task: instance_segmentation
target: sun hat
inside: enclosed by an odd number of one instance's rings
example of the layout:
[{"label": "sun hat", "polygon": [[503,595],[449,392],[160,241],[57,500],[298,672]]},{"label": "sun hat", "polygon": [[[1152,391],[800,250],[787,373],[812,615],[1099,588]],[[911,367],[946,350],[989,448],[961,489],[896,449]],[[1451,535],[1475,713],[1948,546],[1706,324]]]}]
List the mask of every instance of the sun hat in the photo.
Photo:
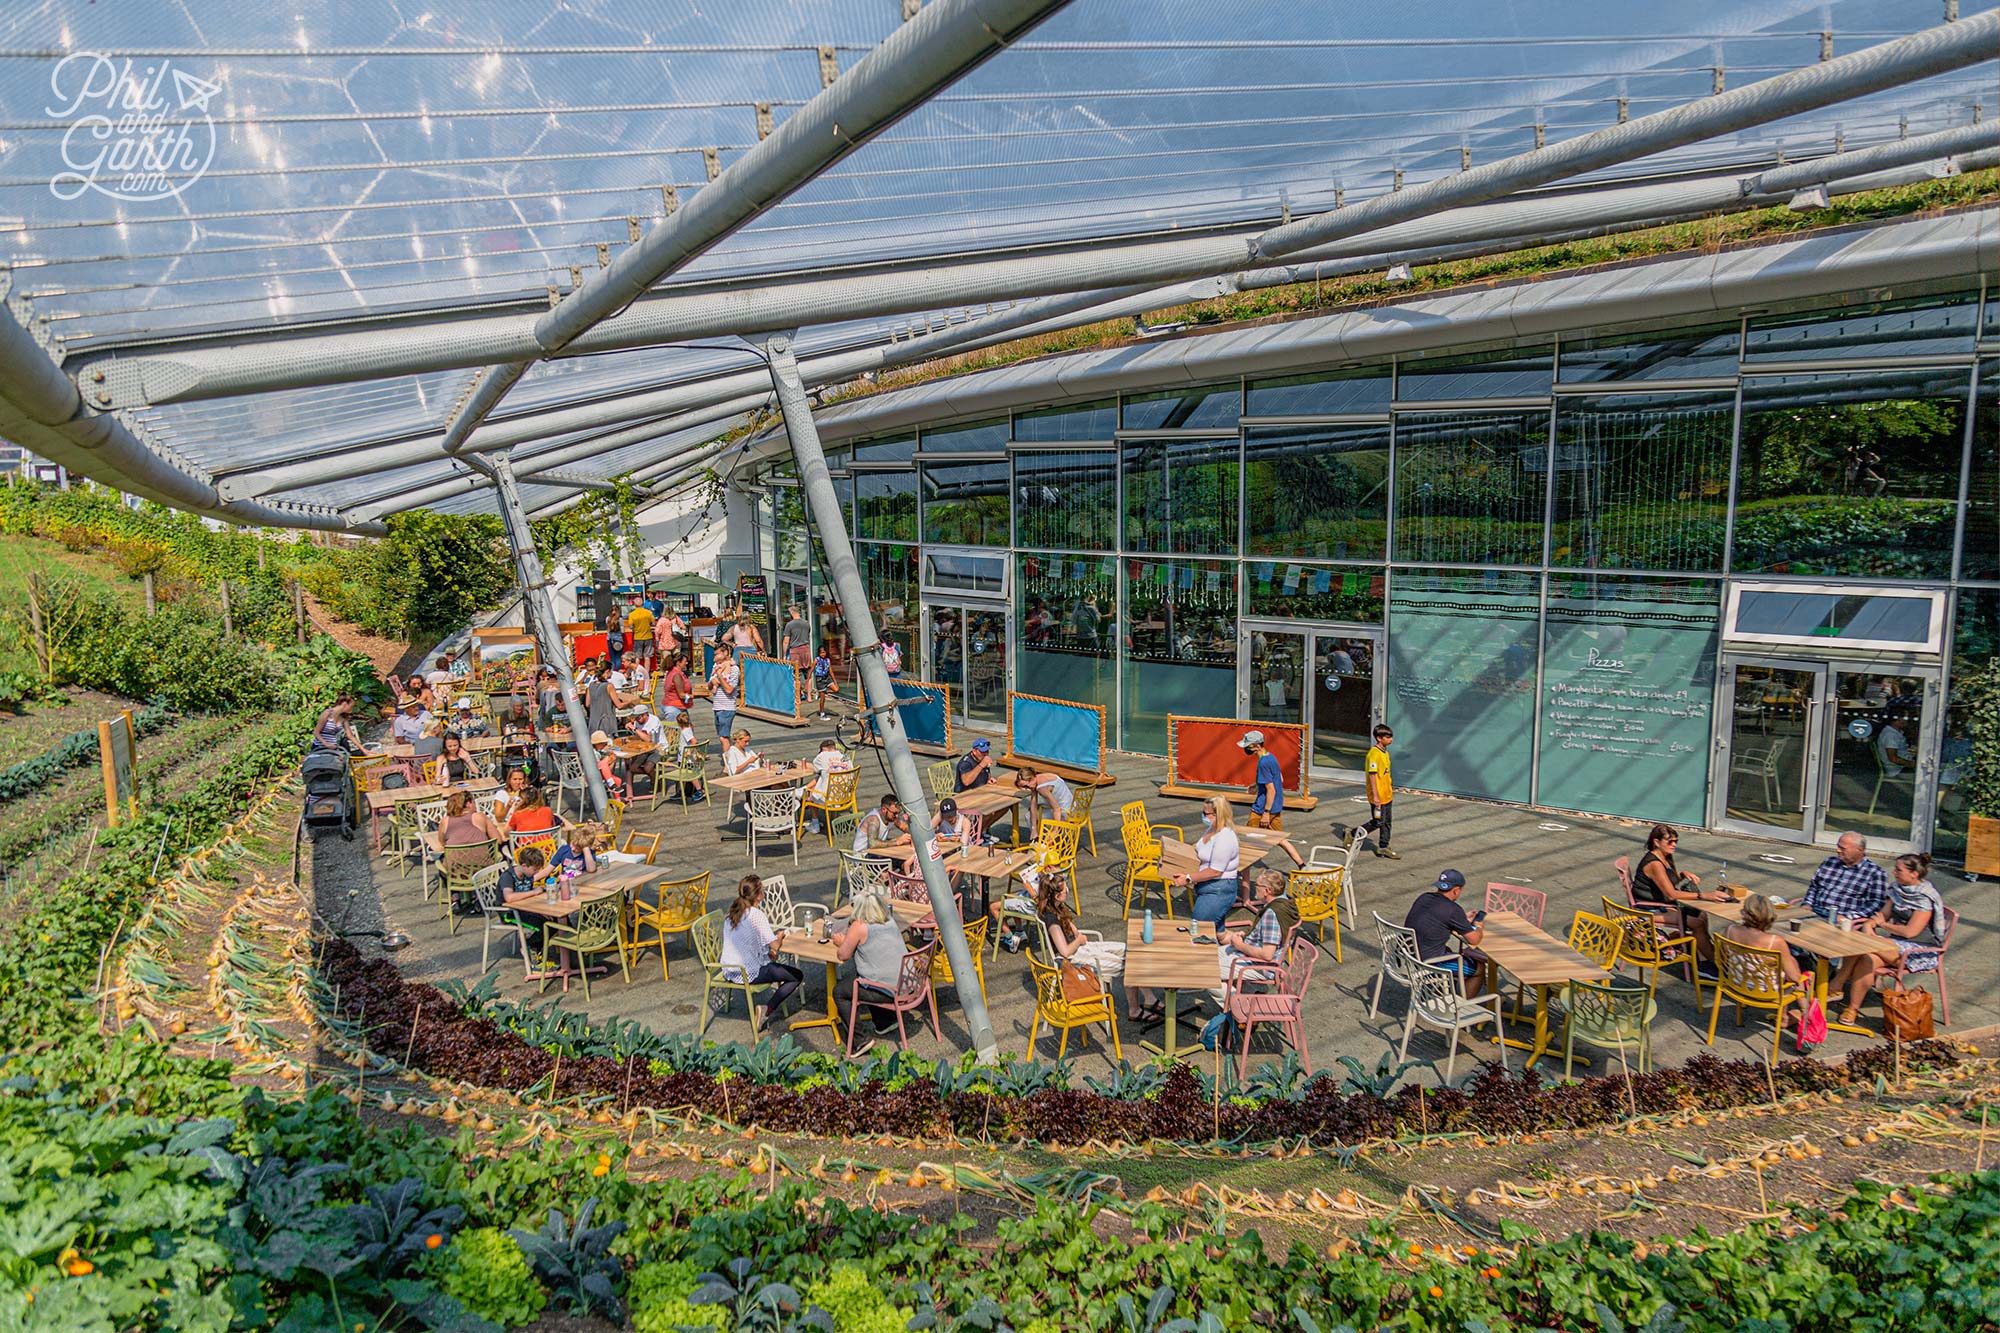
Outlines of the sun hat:
[{"label": "sun hat", "polygon": [[593,731],[590,737],[590,743],[595,747],[609,747],[610,741],[605,733],[600,730]]}]

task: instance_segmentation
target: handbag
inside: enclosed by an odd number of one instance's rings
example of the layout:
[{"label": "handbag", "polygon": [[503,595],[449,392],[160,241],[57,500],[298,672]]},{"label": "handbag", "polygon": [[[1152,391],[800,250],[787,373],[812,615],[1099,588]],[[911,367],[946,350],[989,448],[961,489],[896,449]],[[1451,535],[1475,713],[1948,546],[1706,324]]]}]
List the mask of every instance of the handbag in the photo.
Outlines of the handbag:
[{"label": "handbag", "polygon": [[1100,999],[1103,994],[1102,984],[1093,970],[1065,960],[1059,963],[1059,976],[1062,995],[1065,1000],[1072,1003],[1081,1003]]},{"label": "handbag", "polygon": [[1927,990],[1898,987],[1880,992],[1879,996],[1884,1014],[1885,1029],[1888,1035],[1902,1041],[1931,1039],[1935,1032],[1932,1015],[1932,996]]},{"label": "handbag", "polygon": [[1828,1029],[1824,1008],[1818,998],[1808,998],[1800,1008],[1795,1047],[1801,1054],[1815,1048],[1827,1039]]}]

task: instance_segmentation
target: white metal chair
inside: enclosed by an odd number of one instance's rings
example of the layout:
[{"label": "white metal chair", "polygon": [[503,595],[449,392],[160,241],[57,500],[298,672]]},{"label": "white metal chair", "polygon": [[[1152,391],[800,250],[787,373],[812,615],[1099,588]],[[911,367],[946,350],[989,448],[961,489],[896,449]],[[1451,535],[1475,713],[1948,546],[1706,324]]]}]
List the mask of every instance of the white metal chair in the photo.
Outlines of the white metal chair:
[{"label": "white metal chair", "polygon": [[1316,845],[1311,848],[1304,870],[1339,869],[1343,871],[1340,881],[1349,931],[1356,929],[1357,914],[1354,877],[1355,871],[1351,845]]},{"label": "white metal chair", "polygon": [[571,792],[575,793],[579,818],[585,812],[587,804],[587,791],[580,757],[573,748],[553,751],[558,778],[558,798],[556,804],[559,814],[565,798]]},{"label": "white metal chair", "polygon": [[753,868],[757,865],[759,836],[763,835],[765,839],[782,838],[792,843],[795,866],[799,858],[800,834],[798,821],[800,793],[798,789],[765,789],[745,792],[749,844]]},{"label": "white metal chair", "polygon": [[761,876],[764,893],[762,907],[772,927],[778,930],[799,929],[829,914],[829,909],[822,903],[805,900],[794,901],[791,897],[785,875]]},{"label": "white metal chair", "polygon": [[476,812],[497,823],[494,814],[496,804],[501,793],[498,789],[474,794],[472,798],[472,805]]},{"label": "white metal chair", "polygon": [[471,878],[471,888],[482,915],[484,924],[481,958],[481,974],[488,970],[490,943],[496,931],[505,939],[510,938],[518,942],[526,970],[532,974],[532,962],[524,933],[519,925],[503,905],[499,882],[504,865],[497,863],[474,872]]},{"label": "white metal chair", "polygon": [[838,901],[851,902],[864,893],[886,893],[893,866],[887,860],[841,849],[839,854],[846,895]]},{"label": "white metal chair", "polygon": [[1379,1000],[1385,978],[1413,988],[1416,970],[1420,965],[1416,936],[1413,930],[1394,924],[1372,912],[1380,940],[1380,966],[1373,991],[1369,1013],[1371,1020],[1379,1013]]},{"label": "white metal chair", "polygon": [[[1496,1036],[1503,1036],[1500,993],[1493,992],[1472,1000],[1464,997],[1462,980],[1456,970],[1421,962],[1416,965],[1409,1008],[1398,1058],[1406,1061],[1411,1036],[1417,1027],[1449,1033],[1448,1055],[1442,1083],[1450,1085],[1460,1032],[1489,1022],[1494,1025]],[[1507,1068],[1504,1039],[1499,1046],[1503,1071]]]}]

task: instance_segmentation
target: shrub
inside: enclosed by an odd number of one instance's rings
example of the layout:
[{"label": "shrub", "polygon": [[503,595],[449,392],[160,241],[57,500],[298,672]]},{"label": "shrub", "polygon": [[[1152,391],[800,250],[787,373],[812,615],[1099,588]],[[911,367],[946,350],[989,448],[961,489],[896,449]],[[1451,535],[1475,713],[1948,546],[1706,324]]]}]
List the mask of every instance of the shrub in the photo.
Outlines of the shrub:
[{"label": "shrub", "polygon": [[635,1333],[674,1333],[683,1328],[729,1329],[728,1312],[722,1305],[691,1305],[688,1299],[700,1284],[696,1264],[687,1261],[663,1262],[641,1265],[632,1275],[628,1292],[631,1321]]},{"label": "shrub", "polygon": [[547,1295],[534,1276],[520,1247],[505,1231],[494,1227],[481,1227],[459,1232],[452,1240],[438,1269],[439,1287],[457,1300],[471,1313],[511,1328],[526,1324],[538,1318],[547,1302]]},{"label": "shrub", "polygon": [[807,1285],[800,1294],[807,1307],[817,1306],[829,1314],[838,1333],[902,1333],[914,1316],[913,1308],[895,1306],[883,1289],[883,1279],[873,1279],[858,1264],[837,1264],[821,1279]]}]

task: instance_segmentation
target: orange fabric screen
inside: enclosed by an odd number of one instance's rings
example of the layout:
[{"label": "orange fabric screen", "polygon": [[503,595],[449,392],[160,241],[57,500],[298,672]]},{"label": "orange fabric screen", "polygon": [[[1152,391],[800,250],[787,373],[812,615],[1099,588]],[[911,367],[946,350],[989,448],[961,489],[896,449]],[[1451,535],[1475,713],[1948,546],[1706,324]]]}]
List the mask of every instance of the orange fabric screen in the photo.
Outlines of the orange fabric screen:
[{"label": "orange fabric screen", "polygon": [[1305,729],[1301,726],[1279,723],[1169,716],[1171,764],[1169,783],[1249,790],[1255,775],[1255,762],[1238,744],[1245,733],[1254,729],[1264,732],[1266,749],[1279,761],[1286,793],[1303,793],[1302,763]]}]

